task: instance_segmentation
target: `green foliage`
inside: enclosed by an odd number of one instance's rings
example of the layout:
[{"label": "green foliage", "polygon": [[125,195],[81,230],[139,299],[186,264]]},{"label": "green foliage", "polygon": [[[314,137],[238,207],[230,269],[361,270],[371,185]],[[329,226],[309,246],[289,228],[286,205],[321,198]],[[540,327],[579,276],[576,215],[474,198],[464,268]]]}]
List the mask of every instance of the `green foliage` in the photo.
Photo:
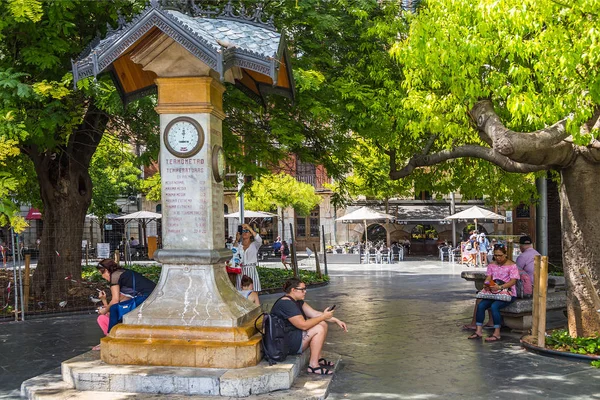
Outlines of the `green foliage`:
[{"label": "green foliage", "polygon": [[[553,331],[549,336],[546,336],[545,341],[547,347],[555,350],[568,352],[585,355],[600,355],[600,336],[592,337],[580,337],[574,338],[570,336],[567,330],[562,329]],[[591,365],[600,368],[600,361],[592,361]]]},{"label": "green foliage", "polygon": [[480,99],[490,99],[508,128],[524,132],[536,130],[569,116],[568,130],[579,143],[587,143],[597,132],[587,137],[579,132],[579,125],[587,119],[600,99],[598,60],[599,35],[597,10],[600,4],[597,0],[586,0],[575,3],[563,3],[550,0],[511,0],[499,2],[492,0],[466,3],[456,0],[444,0],[426,3],[411,20],[408,34],[394,44],[389,53],[397,60],[405,75],[402,86],[406,93],[403,105],[417,117],[406,126],[411,135],[420,136],[427,131],[439,135],[438,149],[448,149],[464,143],[482,144],[481,140],[472,125],[466,112]]},{"label": "green foliage", "polygon": [[117,199],[121,197],[136,195],[139,188],[139,182],[140,169],[134,165],[135,159],[130,145],[122,143],[117,139],[109,135],[105,134],[92,159],[90,170],[90,174],[94,188],[90,212],[102,219],[106,214],[118,212]]},{"label": "green foliage", "polygon": [[[277,269],[273,268],[257,267],[257,271],[259,275],[261,283],[261,287],[265,290],[272,289],[282,289],[286,280],[295,277],[292,270]],[[299,274],[299,278],[308,285],[318,283],[329,281],[329,276],[325,275],[320,279],[314,271],[302,270],[301,268],[298,272]]]},{"label": "green foliage", "polygon": [[364,195],[369,198],[385,200],[394,197],[410,196],[413,191],[412,180],[409,179],[392,181],[389,176],[390,166],[390,161],[389,156],[372,144],[364,140],[359,140],[356,146],[356,150],[353,154],[353,174],[348,177],[347,180],[349,191],[352,195]]},{"label": "green foliage", "polygon": [[[146,1],[119,0],[109,2],[69,1],[7,0],[0,3],[0,83],[0,177],[0,197],[3,209],[17,210],[19,205],[27,202],[41,209],[40,191],[31,159],[48,154],[75,151],[68,144],[74,130],[78,128],[86,111],[90,98],[97,97],[97,103],[108,105],[115,104],[114,98],[118,98],[114,90],[103,90],[104,79],[95,84],[87,84],[84,90],[77,92],[72,90],[71,62],[98,33],[106,32],[107,22],[114,26],[118,16],[117,11],[124,15],[138,12]],[[113,126],[127,121],[126,117],[112,119]],[[50,176],[62,173],[58,171],[44,171]],[[138,107],[137,114],[143,116],[143,108]]]},{"label": "green foliage", "polygon": [[297,181],[294,177],[286,174],[279,174],[277,175],[264,175],[253,181],[251,187],[246,191],[245,202],[245,207],[250,210],[260,210],[265,211],[276,210],[278,206],[283,209],[292,206],[298,215],[307,215],[321,202],[321,197],[316,194],[313,186],[302,182]]},{"label": "green foliage", "polygon": [[144,194],[148,200],[153,201],[159,202],[161,199],[161,177],[160,173],[156,173],[150,177],[143,180],[140,185],[140,189]]},{"label": "green foliage", "polygon": [[[282,288],[285,281],[293,276],[293,272],[288,270],[258,267],[257,269],[261,282],[262,288],[266,290]],[[127,268],[137,272],[156,283],[159,280],[162,267],[158,265],[141,265],[135,264]],[[299,270],[299,277],[307,284],[325,282],[329,282],[329,277],[325,275],[320,280],[314,271]],[[95,267],[88,267],[82,266],[82,279],[93,282],[105,282]]]}]

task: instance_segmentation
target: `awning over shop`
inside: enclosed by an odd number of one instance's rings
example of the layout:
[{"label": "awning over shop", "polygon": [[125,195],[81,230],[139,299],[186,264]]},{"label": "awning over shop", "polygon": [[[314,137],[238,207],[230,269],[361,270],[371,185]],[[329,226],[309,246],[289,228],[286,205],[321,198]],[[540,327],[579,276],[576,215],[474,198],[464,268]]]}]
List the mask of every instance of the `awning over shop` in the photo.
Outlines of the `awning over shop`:
[{"label": "awning over shop", "polygon": [[[390,203],[388,206],[388,213],[395,216],[395,224],[449,224],[452,222],[446,219],[450,214],[450,204],[404,204]],[[381,205],[369,204],[369,207],[380,212],[385,212],[385,206]],[[472,206],[466,205],[455,205],[456,212],[460,212]]]},{"label": "awning over shop", "polygon": [[24,218],[27,220],[40,220],[42,219],[42,215],[40,211],[38,209],[34,208],[30,208],[30,209],[26,217]]},{"label": "awning over shop", "polygon": [[450,205],[395,205],[391,207],[397,207],[396,211],[392,209],[389,211],[394,211],[397,216],[396,220],[400,223],[434,223],[447,222],[443,219],[450,215]]}]

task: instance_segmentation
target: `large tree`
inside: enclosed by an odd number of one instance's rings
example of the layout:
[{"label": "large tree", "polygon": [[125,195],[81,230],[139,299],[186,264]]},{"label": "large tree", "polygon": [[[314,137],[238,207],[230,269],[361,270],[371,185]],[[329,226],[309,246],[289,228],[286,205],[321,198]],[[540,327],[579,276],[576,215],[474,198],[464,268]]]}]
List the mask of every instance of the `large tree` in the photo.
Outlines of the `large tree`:
[{"label": "large tree", "polygon": [[[12,140],[21,153],[29,159],[37,179],[43,210],[44,222],[41,247],[46,250],[41,253],[32,283],[33,292],[39,296],[50,290],[64,290],[66,276],[80,277],[81,243],[84,217],[92,199],[92,184],[89,172],[91,159],[107,127],[118,131],[123,118],[115,118],[108,113],[117,104],[113,86],[103,81],[95,82],[87,81],[80,91],[72,90],[71,62],[97,34],[106,31],[107,23],[115,25],[119,12],[130,15],[139,11],[145,2],[123,1],[90,2],[68,1],[7,0],[0,3],[0,83],[2,87],[0,109],[1,120],[0,135],[4,140]],[[16,162],[7,163],[4,169],[14,177],[19,176]]]},{"label": "large tree", "polygon": [[[78,276],[80,272],[81,240],[84,217],[91,203],[93,186],[89,171],[91,159],[106,130],[123,135],[130,141],[132,134],[140,135],[156,149],[158,141],[156,115],[150,116],[151,100],[140,107],[120,108],[114,88],[105,75],[96,82],[90,79],[80,82],[79,91],[72,91],[71,62],[97,34],[104,35],[108,25],[116,26],[119,12],[127,18],[138,13],[147,3],[143,0],[77,1],[8,0],[0,3],[0,88],[0,118],[0,137],[16,140],[20,154],[26,156],[38,183],[44,219],[41,254],[32,287],[36,295],[51,290],[64,290],[64,276]],[[351,146],[351,139],[333,123],[341,106],[339,90],[335,89],[337,70],[346,62],[345,54],[357,57],[357,45],[352,38],[361,28],[355,24],[356,14],[367,4],[369,12],[377,9],[375,0],[362,0],[349,7],[343,2],[336,4],[319,0],[288,1],[268,3],[267,12],[275,13],[277,26],[286,30],[294,57],[293,64],[298,89],[295,108],[285,99],[274,98],[266,107],[254,103],[229,85],[225,97],[227,117],[224,129],[224,142],[229,161],[237,169],[252,175],[264,173],[290,153],[298,154],[302,160],[327,165],[330,174],[341,173],[348,165],[343,155]],[[203,4],[223,6],[226,2],[207,1]],[[16,177],[12,162],[6,169]],[[349,32],[348,37],[338,37],[341,31]]]},{"label": "large tree", "polygon": [[[480,160],[512,173],[525,174],[537,171],[553,170],[560,174],[560,189],[564,269],[568,293],[569,330],[572,335],[591,335],[600,331],[600,316],[581,278],[580,268],[588,269],[595,288],[600,288],[600,240],[595,229],[600,222],[596,199],[598,179],[600,175],[600,146],[597,141],[600,125],[600,61],[599,0],[589,0],[565,3],[548,0],[519,0],[466,2],[455,0],[439,0],[425,3],[415,15],[403,15],[407,29],[398,30],[389,51],[402,73],[400,84],[404,91],[398,115],[405,122],[399,135],[381,144],[391,159],[391,179],[401,179],[426,167],[443,168],[442,178],[452,174],[466,180],[477,178],[464,169],[465,161]],[[397,144],[412,140],[406,147]]]}]

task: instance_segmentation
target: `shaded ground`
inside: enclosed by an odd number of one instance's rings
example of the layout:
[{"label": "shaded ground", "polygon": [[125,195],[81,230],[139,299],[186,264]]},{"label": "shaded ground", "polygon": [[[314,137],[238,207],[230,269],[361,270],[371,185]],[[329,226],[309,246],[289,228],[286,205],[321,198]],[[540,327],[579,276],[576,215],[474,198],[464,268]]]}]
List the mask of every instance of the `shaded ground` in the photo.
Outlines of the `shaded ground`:
[{"label": "shaded ground", "polygon": [[[306,301],[319,310],[336,303],[336,316],[348,323],[349,333],[343,333],[335,326],[331,327],[327,348],[342,355],[343,361],[331,388],[331,399],[489,399],[506,398],[531,399],[599,399],[600,371],[585,363],[547,357],[526,352],[518,344],[519,335],[503,332],[503,340],[497,344],[466,340],[468,333],[459,329],[462,324],[469,322],[473,305],[474,285],[459,278],[462,267],[436,261],[430,258],[383,266],[330,266],[331,285],[309,290]],[[88,350],[100,340],[101,333],[95,322],[95,315],[78,316],[0,324],[0,398],[10,398],[23,380],[60,366],[61,361]],[[264,303],[272,304],[279,295],[261,296]]]}]

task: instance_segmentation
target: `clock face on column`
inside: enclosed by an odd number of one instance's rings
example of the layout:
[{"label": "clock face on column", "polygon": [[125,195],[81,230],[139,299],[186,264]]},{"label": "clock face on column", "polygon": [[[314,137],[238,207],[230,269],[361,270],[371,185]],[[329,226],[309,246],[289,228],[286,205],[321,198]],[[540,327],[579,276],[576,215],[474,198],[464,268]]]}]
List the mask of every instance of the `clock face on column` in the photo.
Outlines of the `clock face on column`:
[{"label": "clock face on column", "polygon": [[164,134],[164,142],[169,152],[178,157],[187,158],[195,155],[203,147],[204,141],[204,133],[202,128],[196,120],[188,117],[179,117],[172,120],[165,129]]},{"label": "clock face on column", "polygon": [[213,146],[212,159],[212,163],[213,175],[216,182],[220,182],[223,181],[225,174],[225,157],[224,152],[222,147],[218,145]]}]

